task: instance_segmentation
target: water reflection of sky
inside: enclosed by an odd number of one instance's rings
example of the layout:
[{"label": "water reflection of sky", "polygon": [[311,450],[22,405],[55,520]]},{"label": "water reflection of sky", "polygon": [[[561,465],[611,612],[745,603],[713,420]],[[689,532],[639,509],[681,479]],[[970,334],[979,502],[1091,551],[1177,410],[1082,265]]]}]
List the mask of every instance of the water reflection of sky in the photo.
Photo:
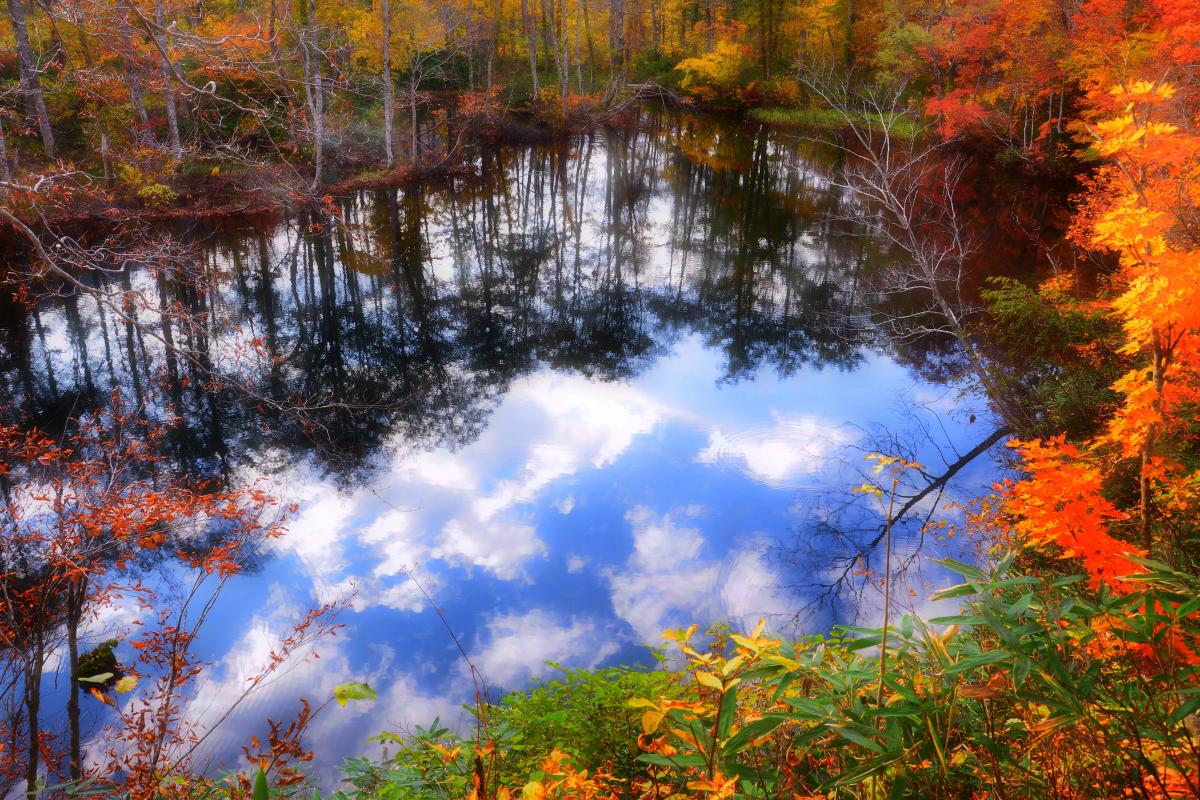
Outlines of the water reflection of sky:
[{"label": "water reflection of sky", "polygon": [[[302,666],[240,710],[242,724],[255,725],[267,713],[284,713],[300,694],[323,699],[340,680],[365,679],[382,692],[379,703],[323,711],[311,739],[348,755],[384,726],[461,718],[456,704],[471,699],[470,675],[442,624],[410,577],[417,575],[492,687],[521,688],[532,678],[554,674],[547,661],[573,667],[649,662],[647,647],[659,644],[663,627],[720,621],[746,625],[765,615],[784,628],[802,599],[785,587],[799,583],[770,553],[804,523],[805,498],[850,478],[845,461],[858,424],[902,424],[901,411],[922,398],[944,413],[954,398],[943,389],[916,384],[908,371],[882,355],[869,355],[857,371],[810,368],[785,380],[768,371],[736,384],[721,382],[720,356],[689,336],[632,382],[606,383],[542,369],[513,384],[478,439],[460,450],[407,451],[401,441],[369,484],[339,491],[305,464],[273,476],[280,490],[301,504],[288,534],[261,575],[239,579],[222,600],[221,620],[202,643],[221,663],[198,696],[214,709],[241,689],[238,674],[259,668],[271,643],[306,606],[357,591],[342,634],[319,647],[320,661]],[[979,431],[947,414],[948,436],[963,450],[974,444]],[[235,722],[224,729],[229,746],[240,740],[246,728]]]},{"label": "water reflection of sky", "polygon": [[[204,310],[215,361],[257,391],[396,407],[322,418],[365,464],[346,471],[278,417],[264,432],[258,404],[176,383],[167,388],[187,428],[178,435],[180,465],[233,470],[238,478],[263,479],[298,510],[258,571],[234,578],[195,647],[211,663],[187,712],[202,724],[218,720],[309,607],[354,595],[339,634],[318,644],[319,657],[292,663],[236,710],[204,747],[215,762],[230,765],[267,717],[289,718],[301,696],[320,704],[342,680],[366,680],[381,693],[378,702],[322,710],[307,741],[318,747],[322,774],[383,728],[463,718],[459,705],[473,697],[470,676],[427,593],[494,690],[518,688],[563,666],[647,663],[664,627],[719,621],[748,626],[764,615],[777,630],[820,631],[839,619],[837,606],[793,617],[829,565],[817,522],[823,496],[858,484],[864,429],[924,427],[949,451],[966,452],[991,431],[970,418],[953,390],[921,382],[887,354],[862,345],[860,273],[872,255],[861,237],[840,235],[829,219],[847,209],[812,155],[758,135],[730,136],[693,119],[656,132],[578,139],[562,148],[497,154],[478,184],[450,192],[415,189],[342,198],[343,224],[316,226],[306,217],[206,241],[206,267],[216,279]],[[119,388],[128,395],[168,378],[162,353],[85,303],[42,307],[10,380],[36,408],[70,407],[85,390]],[[143,271],[121,276],[167,305],[188,300]],[[957,492],[987,480],[987,464],[960,472]],[[97,626],[123,635],[132,616],[123,608]],[[936,469],[940,455],[928,447],[920,457]],[[255,336],[269,352],[237,345]]]}]

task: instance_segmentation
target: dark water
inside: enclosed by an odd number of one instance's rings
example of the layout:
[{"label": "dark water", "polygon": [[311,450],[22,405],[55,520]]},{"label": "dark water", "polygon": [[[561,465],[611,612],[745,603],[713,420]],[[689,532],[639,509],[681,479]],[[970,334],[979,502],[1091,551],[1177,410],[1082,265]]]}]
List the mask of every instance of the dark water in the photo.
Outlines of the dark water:
[{"label": "dark water", "polygon": [[[716,120],[650,116],[637,132],[602,132],[555,146],[498,149],[481,158],[475,175],[439,185],[360,193],[334,200],[342,221],[296,213],[169,231],[201,252],[206,293],[188,292],[142,270],[117,279],[199,312],[200,327],[169,332],[247,389],[210,391],[153,340],[82,299],[48,302],[10,326],[4,368],[16,404],[50,420],[103,397],[114,387],[145,402],[172,402],[184,422],[168,439],[175,469],[236,480],[265,479],[278,496],[299,504],[287,537],[269,547],[253,570],[231,582],[196,647],[213,662],[188,710],[199,721],[216,719],[309,606],[355,594],[341,633],[245,702],[205,747],[207,755],[224,764],[268,716],[288,716],[301,695],[322,702],[340,680],[366,680],[379,690],[379,702],[323,710],[309,737],[324,771],[384,727],[458,718],[472,691],[468,672],[427,593],[494,689],[518,688],[563,666],[646,663],[663,627],[725,620],[739,626],[767,616],[776,630],[816,631],[852,617],[855,607],[820,591],[840,542],[824,524],[839,492],[856,483],[870,430],[926,431],[920,454],[935,466],[987,436],[986,412],[953,388],[923,380],[871,329],[866,276],[886,257],[849,217],[865,213],[829,181],[838,167],[836,150]],[[127,632],[138,612],[130,603],[95,623],[92,638]],[[952,493],[966,493],[991,477],[988,463],[964,471]],[[307,405],[303,417],[276,412],[270,400]],[[103,724],[103,709],[93,702],[89,724]],[[162,332],[163,321],[143,312],[143,322]]]}]

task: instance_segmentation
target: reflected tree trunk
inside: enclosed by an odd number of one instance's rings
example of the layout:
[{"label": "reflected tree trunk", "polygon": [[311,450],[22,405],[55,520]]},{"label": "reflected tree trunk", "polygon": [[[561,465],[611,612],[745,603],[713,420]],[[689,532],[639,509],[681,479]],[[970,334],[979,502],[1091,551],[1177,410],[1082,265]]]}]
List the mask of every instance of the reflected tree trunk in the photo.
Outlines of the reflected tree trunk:
[{"label": "reflected tree trunk", "polygon": [[37,800],[39,793],[38,781],[40,769],[40,713],[42,676],[45,662],[45,643],[44,634],[40,627],[32,633],[33,640],[29,652],[25,655],[24,676],[24,693],[28,752],[26,762],[26,788],[25,792],[27,800]]},{"label": "reflected tree trunk", "polygon": [[73,781],[78,781],[82,776],[81,733],[80,726],[79,654],[78,637],[87,587],[86,580],[82,580],[77,584],[73,584],[67,588],[67,606],[66,629],[68,649],[69,683],[69,691],[67,709],[69,732],[69,775]]}]

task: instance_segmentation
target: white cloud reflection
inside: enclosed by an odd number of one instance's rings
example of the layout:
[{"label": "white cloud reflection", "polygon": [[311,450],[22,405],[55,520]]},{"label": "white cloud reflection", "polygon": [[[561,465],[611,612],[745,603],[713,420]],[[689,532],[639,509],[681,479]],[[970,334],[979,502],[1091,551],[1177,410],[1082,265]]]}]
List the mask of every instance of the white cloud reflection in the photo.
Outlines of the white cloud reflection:
[{"label": "white cloud reflection", "polygon": [[[365,487],[339,492],[305,466],[294,468],[279,482],[286,495],[299,498],[303,510],[279,548],[296,555],[309,574],[315,599],[324,601],[357,589],[356,609],[383,607],[399,612],[420,612],[429,605],[422,588],[435,598],[458,581],[446,568],[483,572],[505,582],[529,583],[531,564],[551,555],[542,530],[543,511],[571,514],[578,504],[580,473],[612,465],[637,439],[678,422],[708,438],[694,462],[731,466],[758,482],[779,486],[814,477],[833,453],[852,439],[849,431],[814,414],[774,414],[775,425],[735,432],[720,422],[711,396],[702,397],[694,385],[679,384],[674,392],[661,391],[662,373],[632,384],[607,383],[545,370],[517,381],[494,412],[489,425],[475,441],[458,450],[415,451],[399,442],[392,462]],[[607,584],[612,611],[638,643],[658,643],[663,627],[707,619],[741,619],[764,613],[782,613],[778,579],[752,542],[753,532],[722,531],[720,541],[705,543],[705,508],[687,505],[666,512],[639,504],[626,513],[633,545],[622,565],[619,542],[611,559],[577,550],[566,553],[567,575],[599,574]],[[538,665],[547,658],[577,663],[595,623],[573,619],[567,622],[531,612],[493,616],[486,636],[476,642],[496,681],[513,682],[538,673]],[[667,359],[659,372],[675,374],[678,359]],[[684,345],[689,360],[698,357],[689,343]]]},{"label": "white cloud reflection", "polygon": [[[326,703],[306,733],[306,741],[322,743],[323,758],[329,770],[342,758],[363,753],[369,748],[367,738],[385,730],[407,730],[416,724],[428,725],[435,717],[454,724],[463,714],[455,695],[428,686],[419,676],[404,670],[414,668],[386,644],[373,645],[374,657],[363,660],[351,643],[352,635],[323,638],[296,655],[242,701],[249,679],[260,672],[283,637],[288,636],[295,621],[287,604],[277,610],[256,616],[222,659],[202,674],[183,713],[202,732],[212,730],[195,756],[202,762],[214,759],[226,762],[255,733],[263,739],[266,719],[289,720],[298,712],[300,698],[306,698],[314,709]],[[337,684],[348,680],[365,681],[377,690],[378,698],[375,702],[355,702],[342,707],[327,702]],[[333,777],[332,772],[317,776],[326,786]]]},{"label": "white cloud reflection", "polygon": [[493,687],[517,688],[531,678],[545,676],[554,670],[545,662],[554,662],[572,666],[595,667],[617,651],[617,644],[594,620],[577,618],[561,621],[545,610],[536,609],[523,613],[498,614],[491,617],[486,626],[486,637],[477,642],[472,660]]},{"label": "white cloud reflection", "polygon": [[696,456],[697,463],[720,464],[735,468],[747,477],[775,488],[797,488],[826,469],[830,459],[856,438],[851,431],[826,419],[809,414],[777,416],[773,425],[732,432],[717,429],[710,433],[708,445]]},{"label": "white cloud reflection", "polygon": [[[645,465],[690,476],[711,476],[708,465],[732,468],[759,484],[789,485],[818,478],[824,462],[851,439],[847,430],[828,421],[837,410],[815,406],[772,378],[730,389],[714,382],[716,356],[691,338],[632,383],[606,383],[548,370],[514,381],[476,440],[460,448],[421,451],[398,440],[369,484],[341,490],[305,464],[277,472],[278,494],[302,506],[288,536],[278,542],[277,580],[293,580],[293,604],[305,592],[322,602],[357,591],[346,634],[323,648],[319,665],[304,664],[271,689],[273,701],[238,711],[248,726],[290,696],[326,696],[338,680],[368,680],[380,690],[379,703],[332,710],[320,720],[320,738],[356,747],[381,728],[454,715],[458,703],[470,698],[470,684],[452,647],[418,621],[398,617],[428,610],[430,602],[447,607],[472,657],[493,686],[518,688],[532,677],[550,675],[546,660],[573,666],[597,666],[632,644],[659,644],[663,628],[719,620],[750,627],[761,615],[786,615],[788,603],[779,576],[760,545],[762,527],[786,525],[790,495],[768,516],[737,520],[726,507],[706,509],[707,487],[724,485],[719,475],[695,485],[638,471]],[[226,697],[244,681],[243,664],[255,663],[276,624],[245,611],[244,634],[223,658],[201,696]],[[501,582],[494,590],[469,586],[481,577]],[[743,427],[770,415],[775,423],[767,428]],[[571,586],[572,606],[561,605],[566,584]],[[636,442],[640,456],[636,465],[626,459]]]},{"label": "white cloud reflection", "polygon": [[[399,610],[419,610],[413,591],[404,587],[408,572],[419,564],[432,573],[432,561],[469,570],[479,569],[507,582],[525,579],[527,564],[548,554],[528,510],[551,484],[590,468],[602,468],[617,459],[636,439],[670,416],[666,408],[630,386],[597,382],[578,376],[546,372],[516,382],[478,440],[455,452],[445,449],[414,452],[400,448],[391,466],[376,477],[370,487],[340,492],[304,464],[277,478],[279,492],[301,504],[301,510],[277,548],[298,557],[319,590],[357,584],[361,596],[374,595],[369,604],[383,604]],[[576,501],[569,495],[557,502],[561,514],[570,513]]]},{"label": "white cloud reflection", "polygon": [[665,628],[718,619],[745,626],[752,625],[758,617],[785,616],[788,604],[777,575],[764,558],[753,533],[746,533],[739,548],[727,553],[707,553],[701,530],[690,523],[705,514],[702,507],[690,506],[661,515],[641,505],[625,515],[631,527],[635,547],[623,568],[608,571],[614,612],[631,627],[639,644],[657,645]]}]

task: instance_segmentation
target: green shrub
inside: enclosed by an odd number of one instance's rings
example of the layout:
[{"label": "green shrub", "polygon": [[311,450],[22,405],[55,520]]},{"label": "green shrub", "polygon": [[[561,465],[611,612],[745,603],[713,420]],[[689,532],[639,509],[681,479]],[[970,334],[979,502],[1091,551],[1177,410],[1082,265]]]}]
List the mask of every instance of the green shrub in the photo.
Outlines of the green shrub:
[{"label": "green shrub", "polygon": [[563,677],[537,683],[528,691],[512,693],[490,712],[492,721],[516,732],[512,747],[504,763],[503,778],[524,778],[537,769],[543,759],[555,748],[569,752],[584,768],[595,769],[605,764],[616,777],[629,779],[645,770],[638,760],[637,736],[640,731],[640,713],[628,706],[628,698],[642,696],[678,697],[683,690],[675,673],[618,667],[593,670],[559,668]]},{"label": "green shrub", "polygon": [[162,209],[172,204],[178,200],[179,196],[174,190],[162,183],[152,183],[138,189],[137,195],[143,203],[145,207],[153,209]]}]

